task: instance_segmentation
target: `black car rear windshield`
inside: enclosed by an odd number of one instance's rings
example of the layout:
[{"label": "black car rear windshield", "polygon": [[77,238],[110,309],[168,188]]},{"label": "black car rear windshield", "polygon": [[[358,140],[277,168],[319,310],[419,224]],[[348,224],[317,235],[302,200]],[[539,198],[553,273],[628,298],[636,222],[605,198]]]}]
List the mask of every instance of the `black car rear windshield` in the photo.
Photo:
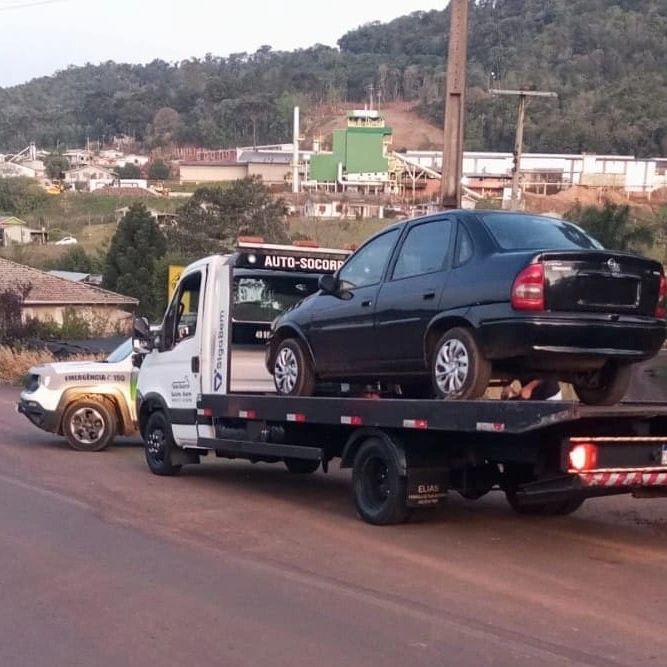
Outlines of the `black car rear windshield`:
[{"label": "black car rear windshield", "polygon": [[580,227],[568,222],[545,217],[520,214],[516,215],[505,213],[487,213],[479,216],[502,250],[574,249],[602,249],[601,243],[586,234]]}]

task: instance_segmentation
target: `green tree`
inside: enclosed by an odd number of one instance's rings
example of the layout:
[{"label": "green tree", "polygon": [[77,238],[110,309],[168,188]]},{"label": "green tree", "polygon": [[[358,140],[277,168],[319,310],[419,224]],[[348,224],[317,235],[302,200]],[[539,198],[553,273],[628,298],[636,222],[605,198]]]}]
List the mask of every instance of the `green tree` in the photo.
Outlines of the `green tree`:
[{"label": "green tree", "polygon": [[58,153],[53,153],[45,157],[44,161],[45,171],[48,178],[52,180],[59,180],[63,178],[66,171],[68,171],[70,167],[69,162],[66,157]]},{"label": "green tree", "polygon": [[97,257],[89,255],[79,244],[72,247],[62,256],[48,263],[48,270],[54,270],[69,271],[85,273],[103,273],[105,266],[105,259],[99,255]]},{"label": "green tree", "polygon": [[605,248],[623,251],[639,251],[643,247],[652,246],[654,239],[654,229],[645,222],[633,218],[630,207],[626,205],[619,205],[606,201],[602,207],[578,205],[565,214],[565,218],[578,224],[602,244]]},{"label": "green tree", "polygon": [[169,179],[170,175],[170,168],[168,164],[164,161],[159,158],[151,163],[149,170],[149,179],[154,180],[165,180]]},{"label": "green tree", "polygon": [[227,187],[207,187],[198,189],[190,199],[178,212],[177,224],[167,232],[170,248],[174,252],[190,257],[196,257],[217,252],[227,252],[234,249],[239,236],[254,235],[263,237],[266,242],[280,243],[289,241],[285,223],[286,207],[282,199],[275,200],[258,176],[235,181]]},{"label": "green tree", "polygon": [[160,260],[166,252],[166,241],[153,218],[143,204],[133,204],[120,222],[111,243],[106,259],[103,284],[108,289],[139,299],[141,311],[151,318],[159,316],[162,302],[161,294],[166,288],[160,283],[156,269]]},{"label": "green tree", "polygon": [[129,162],[122,166],[123,167],[118,167],[114,172],[118,179],[137,179],[141,178],[141,170],[139,166],[135,164]]},{"label": "green tree", "polygon": [[16,178],[0,178],[0,214],[15,215],[19,216],[33,211],[44,205],[48,197],[45,191],[35,180],[21,177]]}]

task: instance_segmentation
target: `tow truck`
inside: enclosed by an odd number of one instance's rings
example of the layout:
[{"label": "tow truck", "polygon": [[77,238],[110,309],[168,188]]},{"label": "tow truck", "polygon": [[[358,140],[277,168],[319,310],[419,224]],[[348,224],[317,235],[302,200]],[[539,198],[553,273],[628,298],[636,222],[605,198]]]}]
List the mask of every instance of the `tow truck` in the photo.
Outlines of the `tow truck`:
[{"label": "tow truck", "polygon": [[[148,468],[157,475],[175,475],[185,466],[212,457],[284,464],[292,474],[311,474],[321,467],[325,473],[336,458],[342,468],[352,468],[352,494],[359,517],[378,526],[406,521],[414,511],[436,508],[450,491],[474,500],[497,488],[503,491],[511,507],[520,514],[562,516],[576,511],[587,498],[627,493],[641,498],[667,495],[667,406],[658,404],[624,404],[613,407],[593,407],[565,401],[512,401],[490,400],[452,401],[329,395],[304,398],[230,391],[233,273],[238,257],[212,256],[191,264],[184,271],[157,335],[142,318],[135,322],[135,345],[143,362],[138,374],[137,412]],[[179,332],[179,322],[189,306],[191,325],[183,337]]]}]

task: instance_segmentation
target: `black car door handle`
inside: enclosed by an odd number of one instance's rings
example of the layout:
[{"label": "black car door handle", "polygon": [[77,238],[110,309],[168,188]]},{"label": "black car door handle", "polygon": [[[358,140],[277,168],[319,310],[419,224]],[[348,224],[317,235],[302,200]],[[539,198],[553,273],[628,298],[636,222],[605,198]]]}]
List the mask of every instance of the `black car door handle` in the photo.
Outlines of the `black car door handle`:
[{"label": "black car door handle", "polygon": [[195,374],[199,373],[200,369],[200,360],[198,356],[195,356],[191,358],[191,371],[194,375]]},{"label": "black car door handle", "polygon": [[372,300],[368,299],[361,302],[361,306],[364,307],[370,307],[372,304]]},{"label": "black car door handle", "polygon": [[428,291],[423,294],[423,299],[426,300],[433,300],[435,297],[435,291]]}]

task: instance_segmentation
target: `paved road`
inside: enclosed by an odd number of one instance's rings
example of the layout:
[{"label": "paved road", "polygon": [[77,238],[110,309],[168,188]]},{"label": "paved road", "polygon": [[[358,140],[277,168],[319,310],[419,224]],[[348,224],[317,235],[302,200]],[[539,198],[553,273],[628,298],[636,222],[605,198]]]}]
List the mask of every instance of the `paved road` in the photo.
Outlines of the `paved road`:
[{"label": "paved road", "polygon": [[348,474],[337,472],[298,479],[277,466],[221,462],[192,467],[177,478],[158,478],[147,472],[140,447],[128,442],[97,455],[71,452],[60,439],[39,432],[12,411],[16,391],[0,388],[0,536],[0,663],[1,667],[243,665],[381,665],[530,666],[541,665],[664,665],[667,661],[667,636],[663,629],[667,610],[667,501],[618,497],[591,501],[570,518],[524,519],[512,515],[500,496],[491,495],[475,503],[453,496],[433,521],[376,529],[357,520],[351,505]]}]

